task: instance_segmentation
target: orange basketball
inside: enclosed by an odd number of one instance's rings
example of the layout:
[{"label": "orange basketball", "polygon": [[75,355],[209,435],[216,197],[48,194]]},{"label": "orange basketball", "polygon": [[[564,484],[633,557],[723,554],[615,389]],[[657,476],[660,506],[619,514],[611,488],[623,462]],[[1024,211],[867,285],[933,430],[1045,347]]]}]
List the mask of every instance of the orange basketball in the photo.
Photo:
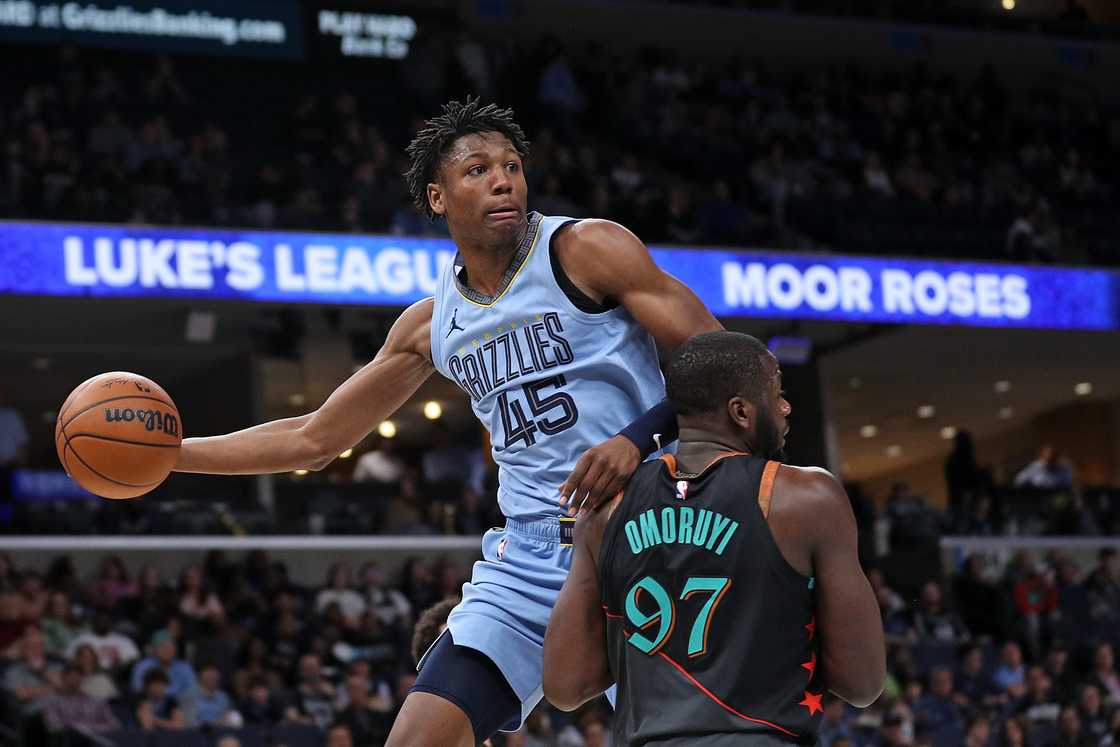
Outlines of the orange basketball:
[{"label": "orange basketball", "polygon": [[57,417],[55,435],[57,454],[68,475],[86,490],[106,498],[123,499],[136,497],[152,490],[166,478],[177,461],[182,437],[182,425],[178,410],[168,394],[150,379],[129,372],[109,372],[94,377],[79,385],[64,402]]}]

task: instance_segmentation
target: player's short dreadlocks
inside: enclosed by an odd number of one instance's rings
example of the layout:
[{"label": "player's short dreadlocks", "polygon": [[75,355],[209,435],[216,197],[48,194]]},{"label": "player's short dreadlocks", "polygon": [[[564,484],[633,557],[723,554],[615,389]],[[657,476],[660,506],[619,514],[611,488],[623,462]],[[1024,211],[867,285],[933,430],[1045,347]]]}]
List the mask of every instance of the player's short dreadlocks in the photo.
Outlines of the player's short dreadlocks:
[{"label": "player's short dreadlocks", "polygon": [[473,133],[496,132],[506,136],[522,160],[528,156],[529,142],[520,126],[513,119],[513,109],[501,109],[493,103],[482,106],[478,98],[468,98],[464,101],[450,101],[443,106],[442,114],[427,120],[406,149],[411,162],[409,170],[404,174],[413,203],[431,219],[435,217],[427,198],[427,185],[435,181],[436,174],[445,154],[460,137]]}]

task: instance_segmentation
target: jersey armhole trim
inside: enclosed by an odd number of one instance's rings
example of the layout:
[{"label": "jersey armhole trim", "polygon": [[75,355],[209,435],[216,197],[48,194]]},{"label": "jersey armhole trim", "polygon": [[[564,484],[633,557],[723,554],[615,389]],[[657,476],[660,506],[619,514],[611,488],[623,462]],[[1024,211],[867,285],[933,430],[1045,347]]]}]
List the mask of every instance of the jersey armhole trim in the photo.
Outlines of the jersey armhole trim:
[{"label": "jersey armhole trim", "polygon": [[758,502],[764,519],[768,519],[772,496],[773,487],[778,470],[780,466],[779,462],[770,460],[766,464],[761,478],[758,496]]},{"label": "jersey armhole trim", "polygon": [[573,282],[560,261],[555,248],[555,239],[570,226],[581,221],[573,218],[563,223],[554,230],[549,239],[549,258],[554,281],[568,300],[578,311],[593,317],[600,316],[617,308],[620,304],[613,299],[605,298],[603,302],[597,302],[590,298]]}]

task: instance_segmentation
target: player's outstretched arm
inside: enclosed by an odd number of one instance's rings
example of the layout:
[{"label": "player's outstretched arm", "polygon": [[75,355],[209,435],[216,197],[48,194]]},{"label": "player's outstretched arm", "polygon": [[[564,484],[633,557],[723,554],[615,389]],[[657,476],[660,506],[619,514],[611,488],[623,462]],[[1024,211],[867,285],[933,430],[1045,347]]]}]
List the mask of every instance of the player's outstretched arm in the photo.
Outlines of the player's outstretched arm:
[{"label": "player's outstretched arm", "polygon": [[571,711],[604,692],[614,681],[609,669],[605,623],[597,574],[597,559],[604,529],[610,513],[611,504],[596,511],[582,514],[577,521],[575,529],[572,567],[551,614],[544,641],[543,688],[546,699],[561,710]]},{"label": "player's outstretched arm", "polygon": [[842,486],[831,474],[823,470],[783,469],[778,473],[795,479],[790,494],[797,496],[807,520],[812,541],[812,563],[817,589],[816,631],[820,635],[822,668],[829,691],[856,707],[867,707],[881,695],[885,676],[885,642],[880,611],[869,582],[859,562],[857,528],[850,502]]},{"label": "player's outstretched arm", "polygon": [[339,386],[316,411],[300,417],[274,421],[221,436],[184,439],[175,471],[215,474],[267,474],[302,469],[321,470],[342,452],[356,444],[411,396],[434,370],[430,353],[430,329],[433,301],[427,298],[409,307],[396,321],[383,346],[372,361]]}]

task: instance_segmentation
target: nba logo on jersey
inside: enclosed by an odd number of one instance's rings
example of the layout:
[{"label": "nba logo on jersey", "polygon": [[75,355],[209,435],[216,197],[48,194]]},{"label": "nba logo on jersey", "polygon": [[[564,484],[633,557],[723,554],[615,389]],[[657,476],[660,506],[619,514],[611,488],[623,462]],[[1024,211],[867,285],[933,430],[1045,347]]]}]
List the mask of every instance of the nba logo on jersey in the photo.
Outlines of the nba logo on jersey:
[{"label": "nba logo on jersey", "polygon": [[684,480],[676,482],[676,499],[683,501],[687,499],[688,482]]},{"label": "nba logo on jersey", "polygon": [[497,559],[500,561],[503,559],[505,550],[507,543],[507,538],[502,538],[499,543],[496,552]]}]

